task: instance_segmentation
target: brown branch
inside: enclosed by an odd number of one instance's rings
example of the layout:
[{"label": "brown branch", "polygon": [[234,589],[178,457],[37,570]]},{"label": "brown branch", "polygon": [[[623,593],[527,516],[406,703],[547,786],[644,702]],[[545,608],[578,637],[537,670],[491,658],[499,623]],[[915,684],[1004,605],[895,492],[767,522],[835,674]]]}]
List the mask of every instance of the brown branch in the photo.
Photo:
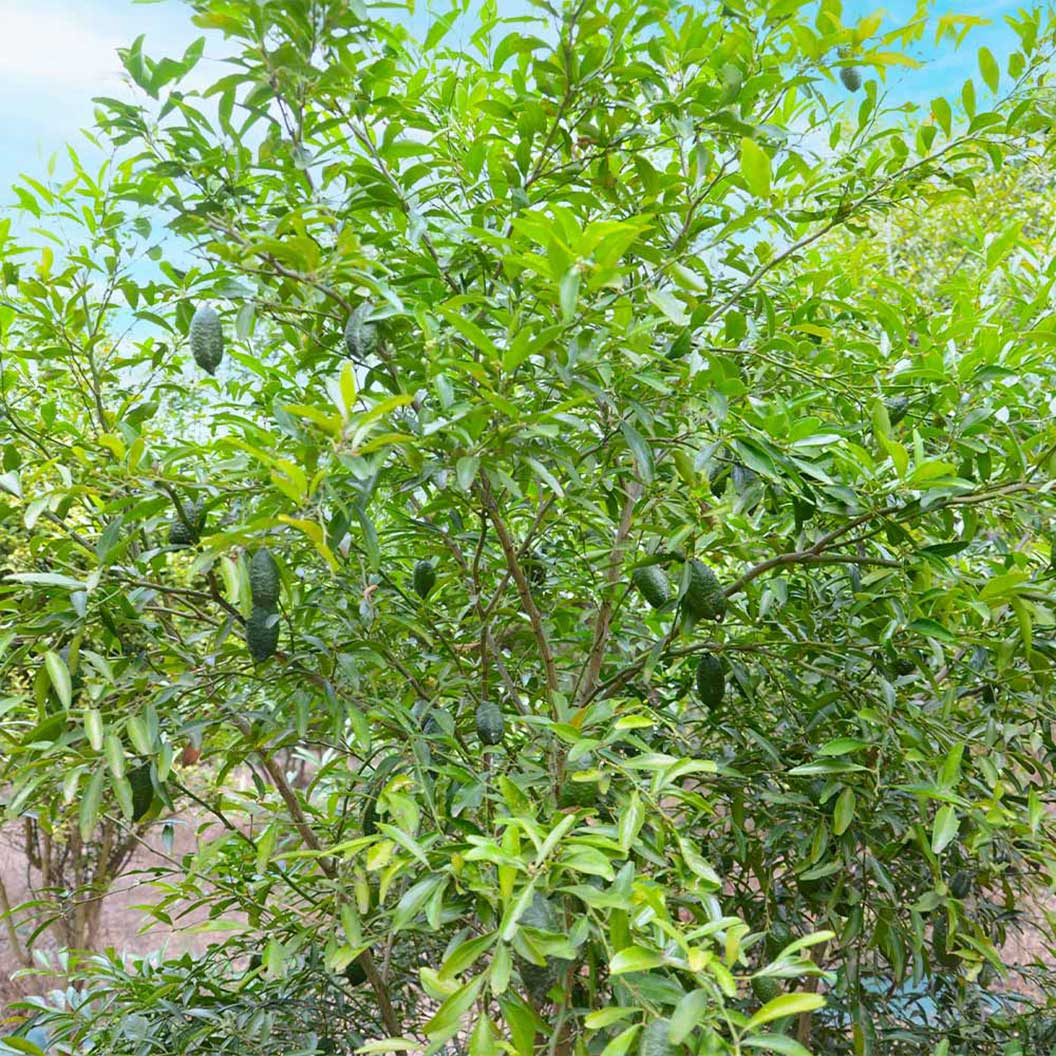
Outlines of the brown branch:
[{"label": "brown branch", "polygon": [[11,948],[20,964],[26,968],[32,966],[32,959],[28,951],[23,946],[14,921],[13,912],[6,885],[1,875],[0,878],[0,910],[2,910],[5,926]]},{"label": "brown branch", "polygon": [[[797,1040],[804,1045],[809,1045],[812,1031],[812,1012],[807,1011],[800,1014],[798,1018],[797,1029]],[[819,988],[821,980],[819,976],[813,976],[805,983],[805,992],[816,993]],[[828,945],[828,940],[819,944],[816,959],[816,963],[821,967]]]},{"label": "brown branch", "polygon": [[582,699],[588,697],[596,686],[610,634],[612,618],[615,610],[614,594],[616,585],[619,581],[623,563],[623,550],[631,528],[633,511],[643,489],[639,481],[632,479],[627,488],[626,498],[618,525],[615,532],[613,545],[605,575],[604,596],[595,620],[593,640],[578,695]]},{"label": "brown branch", "polygon": [[[261,748],[254,748],[255,753],[289,811],[292,820],[304,844],[314,851],[322,853],[322,846],[310,825],[298,798],[291,788],[281,768],[270,754]],[[394,1036],[399,1035],[401,1031],[385,982],[376,965],[370,950],[366,949],[357,958],[368,979],[377,999],[381,1016],[387,1030]],[[249,722],[239,715],[233,715],[232,720],[247,741],[251,739],[251,728]],[[336,879],[338,874],[331,860],[324,856],[319,859],[320,868],[329,879]]]},{"label": "brown branch", "polygon": [[[752,567],[724,591],[727,597],[735,595],[741,591],[751,582],[775,568],[802,563],[817,562],[826,549],[843,536],[865,522],[897,512],[901,508],[897,506],[889,506],[859,516],[820,537],[811,547],[802,550],[779,554]],[[852,560],[858,564],[861,560],[856,557]]]},{"label": "brown branch", "polygon": [[482,480],[478,489],[485,507],[495,527],[507,564],[520,596],[522,607],[529,618],[545,669],[548,700],[559,686],[551,648],[540,612],[533,599],[529,585],[517,555],[517,548],[499,511],[487,482]]}]

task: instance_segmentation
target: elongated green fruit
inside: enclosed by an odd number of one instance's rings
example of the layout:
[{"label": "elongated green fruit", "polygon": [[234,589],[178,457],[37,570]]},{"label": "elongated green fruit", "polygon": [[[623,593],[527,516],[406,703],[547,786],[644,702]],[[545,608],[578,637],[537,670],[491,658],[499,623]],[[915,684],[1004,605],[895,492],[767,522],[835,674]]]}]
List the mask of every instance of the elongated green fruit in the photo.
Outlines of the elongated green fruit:
[{"label": "elongated green fruit", "polygon": [[522,564],[531,585],[537,587],[543,586],[547,578],[547,558],[539,549],[534,549],[524,558]]},{"label": "elongated green fruit", "polygon": [[904,396],[897,396],[885,401],[885,407],[888,414],[888,418],[891,425],[897,424],[905,418],[910,406],[910,401],[908,397]]},{"label": "elongated green fruit", "polygon": [[249,563],[249,580],[253,607],[274,611],[278,603],[280,585],[277,563],[267,547],[263,547],[255,552]]},{"label": "elongated green fruit", "polygon": [[682,603],[686,613],[695,619],[721,620],[726,610],[726,599],[722,589],[713,571],[696,558],[688,563],[688,581]]},{"label": "elongated green fruit", "polygon": [[254,606],[246,627],[246,641],[251,656],[255,662],[260,663],[273,656],[277,648],[279,633],[279,623],[277,615],[270,610]]},{"label": "elongated green fruit", "polygon": [[772,922],[765,941],[766,955],[771,959],[775,959],[782,950],[793,941],[794,936],[790,927],[785,921],[779,919]]},{"label": "elongated green fruit", "polygon": [[[562,972],[568,968],[568,962],[560,958],[546,957],[543,965],[536,964],[523,957],[517,956],[517,966],[526,990],[534,1003],[539,1006],[544,1003],[550,990],[557,982]],[[519,925],[557,934],[563,929],[557,908],[547,899],[536,891],[531,902],[521,915]]]},{"label": "elongated green fruit", "polygon": [[949,883],[949,889],[952,896],[958,899],[964,899],[970,894],[973,882],[971,873],[966,870],[960,870],[954,874]]},{"label": "elongated green fruit", "polygon": [[423,599],[429,595],[436,583],[436,573],[433,564],[427,560],[420,560],[414,567],[412,579],[413,590]]},{"label": "elongated green fruit", "polygon": [[959,957],[949,948],[949,937],[947,916],[945,912],[941,912],[933,924],[932,941],[932,948],[935,961],[941,966],[949,968],[956,967],[959,963]]},{"label": "elongated green fruit", "polygon": [[724,669],[720,660],[710,652],[704,654],[698,663],[695,677],[698,694],[704,706],[710,710],[714,710],[720,706],[724,698],[726,682]]},{"label": "elongated green fruit", "polygon": [[345,326],[344,337],[347,352],[350,358],[357,361],[365,359],[374,349],[377,343],[377,333],[376,326],[368,321],[373,307],[365,301],[350,314]]},{"label": "elongated green fruit", "polygon": [[224,343],[222,325],[219,315],[212,307],[203,305],[196,310],[190,325],[190,341],[193,356],[198,365],[210,374],[214,374],[223,357]]},{"label": "elongated green fruit", "polygon": [[204,510],[203,505],[199,500],[182,503],[182,518],[179,513],[175,513],[169,529],[168,538],[169,545],[176,546],[189,546],[194,545],[198,542],[201,530],[204,525]]},{"label": "elongated green fruit", "polygon": [[478,705],[475,715],[476,731],[481,742],[486,745],[498,745],[503,741],[505,728],[504,716],[500,708],[494,702],[484,701]]},{"label": "elongated green fruit", "polygon": [[664,570],[658,565],[648,565],[636,569],[632,574],[632,582],[652,608],[660,608],[672,598],[672,590],[670,582]]},{"label": "elongated green fruit", "polygon": [[649,1022],[642,1031],[639,1042],[639,1056],[674,1056],[678,1050],[677,1046],[670,1040],[669,1035],[671,1024],[669,1019],[659,1018]]},{"label": "elongated green fruit", "polygon": [[132,820],[138,822],[147,814],[153,802],[154,792],[149,763],[145,763],[129,772],[128,777],[132,792],[132,803],[133,807]]},{"label": "elongated green fruit", "polygon": [[845,66],[840,69],[839,73],[840,79],[846,89],[852,93],[857,91],[861,86],[862,81],[861,74],[858,68],[854,66]]}]

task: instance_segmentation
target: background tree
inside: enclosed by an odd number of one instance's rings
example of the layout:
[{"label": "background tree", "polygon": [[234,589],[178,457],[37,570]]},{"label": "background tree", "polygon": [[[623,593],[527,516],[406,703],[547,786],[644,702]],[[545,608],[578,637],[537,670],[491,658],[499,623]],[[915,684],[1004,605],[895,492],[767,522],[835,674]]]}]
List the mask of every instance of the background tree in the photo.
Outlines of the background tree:
[{"label": "background tree", "polygon": [[[1011,18],[1022,46],[1002,67],[982,48],[979,79],[924,113],[887,107],[883,76],[927,30],[925,18],[887,29],[877,15],[845,27],[839,7],[581,0],[511,23],[494,3],[437,17],[422,40],[360,0],[197,0],[197,24],[224,33],[233,70],[202,93],[182,86],[203,52],[153,61],[138,41],[121,55],[143,104],[100,99],[99,127],[118,152],[102,177],[18,189],[44,234],[4,245],[5,510],[17,542],[5,596],[10,814],[49,810],[49,825],[91,841],[105,821],[136,841],[159,814],[194,805],[216,820],[195,853],[159,871],[159,921],[205,906],[222,937],[200,958],[81,957],[68,1007],[49,1017],[61,1038],[120,1053],[421,1051],[625,1053],[992,1052],[1026,1030],[1039,1046],[1050,1027],[1009,1000],[1001,942],[1052,876],[1049,481],[1056,436],[1041,398],[1051,384],[1048,235],[1035,214],[1021,224],[995,179],[1026,193],[1048,129],[1049,24],[1035,11]],[[213,785],[195,792],[182,767],[202,746]],[[943,235],[899,240],[900,225],[947,216]],[[989,191],[1001,220],[963,218],[978,187]],[[938,37],[958,37],[971,21],[944,16]],[[248,794],[230,781],[239,766],[253,773]],[[56,257],[53,233],[81,228]]]}]

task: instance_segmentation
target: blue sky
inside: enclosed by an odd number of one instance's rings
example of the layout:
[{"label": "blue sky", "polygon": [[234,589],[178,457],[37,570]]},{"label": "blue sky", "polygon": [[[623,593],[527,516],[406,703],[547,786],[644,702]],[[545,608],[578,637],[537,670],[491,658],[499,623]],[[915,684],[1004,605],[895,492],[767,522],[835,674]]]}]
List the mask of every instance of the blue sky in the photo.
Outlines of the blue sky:
[{"label": "blue sky", "polygon": [[[5,189],[23,173],[39,176],[45,172],[48,157],[78,137],[78,130],[91,124],[93,95],[128,96],[115,50],[131,42],[139,33],[146,33],[145,51],[151,55],[177,55],[200,33],[190,22],[190,10],[178,0],[136,4],[129,0],[0,0],[0,126],[3,130],[0,154],[0,188]],[[935,10],[974,14],[994,19],[994,25],[974,31],[959,52],[953,52],[948,41],[936,58],[929,34],[923,54],[931,59],[924,70],[897,72],[892,86],[898,97],[925,102],[940,92],[957,93],[964,78],[977,72],[975,55],[979,45],[987,45],[1003,65],[1015,39],[1001,21],[1002,12],[1015,10],[1015,3],[942,0]],[[201,70],[208,81],[222,75],[222,37],[212,35]],[[885,6],[893,23],[908,16],[914,5],[908,0],[897,0]],[[878,8],[862,0],[852,0],[847,11],[862,15]],[[498,0],[504,12],[523,8],[523,0]],[[11,198],[0,190],[0,206]]]}]

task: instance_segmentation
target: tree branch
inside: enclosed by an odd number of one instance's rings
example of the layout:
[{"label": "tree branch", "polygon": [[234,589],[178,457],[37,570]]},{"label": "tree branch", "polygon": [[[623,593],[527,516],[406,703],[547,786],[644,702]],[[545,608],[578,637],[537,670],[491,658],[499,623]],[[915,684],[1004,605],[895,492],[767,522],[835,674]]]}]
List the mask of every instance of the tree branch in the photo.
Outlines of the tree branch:
[{"label": "tree branch", "polygon": [[629,484],[620,519],[615,532],[613,545],[605,575],[604,597],[596,616],[592,645],[577,696],[581,700],[589,696],[597,683],[609,638],[612,618],[615,610],[614,589],[619,580],[623,562],[623,550],[631,527],[633,511],[642,491],[640,481],[632,480]]},{"label": "tree branch", "polygon": [[488,484],[482,479],[478,489],[485,507],[494,525],[510,572],[517,587],[523,609],[528,616],[538,645],[546,676],[547,695],[549,700],[559,685],[551,648],[539,610],[535,603],[528,583],[517,555],[517,549],[499,512]]},{"label": "tree branch", "polygon": [[[270,754],[260,748],[254,748],[255,753],[287,807],[295,827],[305,845],[314,851],[322,852],[323,848],[311,827],[296,795],[291,788],[281,768]],[[366,948],[357,959],[364,970],[377,999],[385,1027],[394,1037],[401,1032],[400,1024],[395,1014],[385,982],[378,970],[370,950]],[[247,741],[251,739],[251,728],[249,722],[239,715],[232,715],[232,720]],[[337,872],[331,860],[320,856],[319,863],[324,874],[331,880],[337,879]]]}]

